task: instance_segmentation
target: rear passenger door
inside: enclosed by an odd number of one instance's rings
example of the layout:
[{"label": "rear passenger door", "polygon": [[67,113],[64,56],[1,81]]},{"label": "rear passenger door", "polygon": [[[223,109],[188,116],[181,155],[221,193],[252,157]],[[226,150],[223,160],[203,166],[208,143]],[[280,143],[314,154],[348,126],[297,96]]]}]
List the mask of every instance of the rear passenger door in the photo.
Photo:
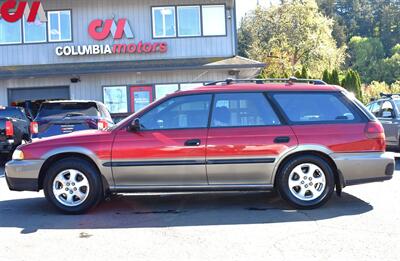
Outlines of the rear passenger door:
[{"label": "rear passenger door", "polygon": [[289,148],[297,145],[297,140],[290,127],[284,125],[263,93],[259,92],[255,93],[227,93],[215,94],[209,131],[208,135],[206,155],[208,180],[210,185],[232,185],[271,184],[274,163],[278,155]]}]

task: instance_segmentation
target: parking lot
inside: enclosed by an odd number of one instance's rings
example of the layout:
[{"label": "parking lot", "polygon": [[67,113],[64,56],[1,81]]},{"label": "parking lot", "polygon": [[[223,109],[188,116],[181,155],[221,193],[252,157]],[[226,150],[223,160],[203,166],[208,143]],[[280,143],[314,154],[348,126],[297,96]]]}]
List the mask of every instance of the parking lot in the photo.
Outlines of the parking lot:
[{"label": "parking lot", "polygon": [[[58,213],[47,203],[42,194],[9,192],[4,177],[0,177],[0,260],[141,260],[268,260],[319,260],[399,260],[400,224],[400,199],[398,187],[400,180],[400,172],[396,172],[394,179],[388,182],[370,184],[346,188],[341,199],[336,196],[323,208],[311,211],[298,211],[290,208],[276,196],[271,193],[225,194],[149,195],[122,196],[104,203],[90,214],[81,216],[65,216]],[[397,162],[397,170],[400,170],[400,162]]]}]

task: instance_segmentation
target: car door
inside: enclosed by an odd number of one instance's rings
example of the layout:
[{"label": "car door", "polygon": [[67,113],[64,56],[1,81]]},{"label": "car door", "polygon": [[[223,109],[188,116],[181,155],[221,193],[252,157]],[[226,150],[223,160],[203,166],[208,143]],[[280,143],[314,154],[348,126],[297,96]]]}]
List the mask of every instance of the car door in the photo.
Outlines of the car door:
[{"label": "car door", "polygon": [[279,155],[290,147],[295,147],[297,144],[297,139],[290,127],[284,125],[275,112],[264,94],[260,92],[258,93],[227,93],[215,94],[212,111],[212,115],[207,142],[207,173],[210,185],[249,185],[272,184],[272,173],[276,159]]},{"label": "car door", "polygon": [[207,185],[205,159],[207,128],[212,96],[208,94],[200,95],[179,96],[170,98],[141,115],[139,121],[142,128],[138,131],[131,131],[127,129],[123,129],[118,132],[115,139],[112,152],[112,167],[116,186],[170,186],[193,185]]},{"label": "car door", "polygon": [[395,108],[391,101],[389,100],[385,100],[382,104],[380,112],[378,118],[384,127],[386,139],[388,145],[398,145],[398,128],[397,113],[394,108]]}]

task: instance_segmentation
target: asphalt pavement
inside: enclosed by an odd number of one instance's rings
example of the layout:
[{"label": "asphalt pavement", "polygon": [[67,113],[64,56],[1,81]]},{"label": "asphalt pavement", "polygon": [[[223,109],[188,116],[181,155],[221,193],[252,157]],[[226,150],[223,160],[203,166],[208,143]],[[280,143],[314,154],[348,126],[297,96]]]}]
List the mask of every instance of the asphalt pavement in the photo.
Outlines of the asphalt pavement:
[{"label": "asphalt pavement", "polygon": [[[105,260],[280,260],[399,260],[400,252],[400,196],[399,192],[400,172],[396,172],[393,180],[382,183],[374,183],[346,188],[341,199],[335,195],[327,205],[319,209],[310,211],[298,211],[289,207],[273,193],[232,193],[169,195],[137,195],[121,196],[102,204],[89,214],[80,216],[65,216],[54,210],[43,197],[43,193],[9,192],[4,179],[0,177],[0,260],[12,261],[19,260]],[[400,160],[396,169],[400,171]]]}]

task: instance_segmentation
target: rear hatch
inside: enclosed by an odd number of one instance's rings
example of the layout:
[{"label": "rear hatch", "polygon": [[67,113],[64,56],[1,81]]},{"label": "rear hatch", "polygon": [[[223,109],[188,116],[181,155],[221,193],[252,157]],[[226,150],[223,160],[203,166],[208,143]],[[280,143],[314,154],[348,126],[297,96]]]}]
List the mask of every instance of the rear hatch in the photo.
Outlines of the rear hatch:
[{"label": "rear hatch", "polygon": [[92,102],[67,102],[63,103],[44,103],[41,108],[35,122],[38,132],[33,135],[34,138],[41,138],[65,134],[71,133],[77,131],[92,129],[97,129],[100,116],[96,103]]}]

